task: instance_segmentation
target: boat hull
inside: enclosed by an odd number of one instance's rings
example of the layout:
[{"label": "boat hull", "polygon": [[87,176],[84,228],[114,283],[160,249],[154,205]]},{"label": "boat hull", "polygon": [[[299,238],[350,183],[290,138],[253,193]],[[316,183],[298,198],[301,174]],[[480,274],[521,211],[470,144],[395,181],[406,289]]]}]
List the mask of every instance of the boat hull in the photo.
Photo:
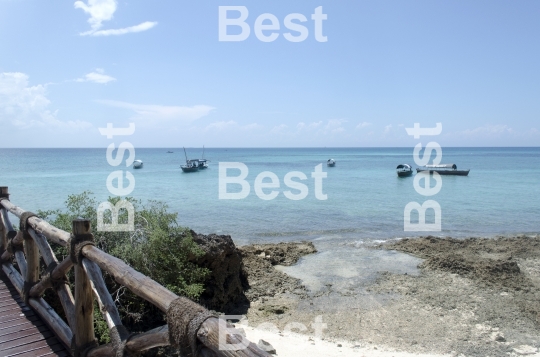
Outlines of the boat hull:
[{"label": "boat hull", "polygon": [[412,176],[413,172],[412,170],[408,171],[402,172],[397,172],[398,177],[405,177]]},{"label": "boat hull", "polygon": [[440,175],[449,175],[462,176],[466,176],[469,174],[470,170],[449,170],[425,169],[421,169],[417,168],[417,173],[424,172],[436,172]]},{"label": "boat hull", "polygon": [[200,169],[197,167],[189,167],[181,166],[182,171],[186,173],[195,172],[196,172]]}]

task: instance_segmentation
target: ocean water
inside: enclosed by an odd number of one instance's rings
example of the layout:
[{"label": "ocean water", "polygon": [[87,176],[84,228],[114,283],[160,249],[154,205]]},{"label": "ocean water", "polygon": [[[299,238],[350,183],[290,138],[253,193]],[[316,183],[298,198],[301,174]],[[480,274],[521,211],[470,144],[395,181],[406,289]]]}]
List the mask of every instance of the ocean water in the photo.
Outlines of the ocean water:
[{"label": "ocean water", "polygon": [[[183,149],[171,148],[174,153],[166,153],[167,149],[136,148],[136,158],[144,161],[144,169],[136,170],[124,166],[112,167],[106,161],[106,149],[0,149],[0,186],[9,186],[12,202],[30,211],[61,208],[68,195],[89,190],[101,201],[110,196],[106,186],[106,179],[111,172],[120,169],[132,172],[135,178],[135,190],[129,195],[145,202],[149,199],[163,201],[178,215],[178,222],[200,233],[230,234],[237,244],[302,240],[313,240],[321,252],[318,257],[301,263],[305,272],[313,269],[313,259],[347,262],[342,264],[326,265],[328,274],[348,279],[356,274],[371,276],[374,271],[391,265],[401,271],[413,271],[418,261],[389,254],[383,255],[364,249],[363,245],[382,240],[424,235],[426,232],[403,232],[403,213],[405,205],[412,201],[422,203],[428,199],[438,201],[442,211],[442,231],[430,234],[457,237],[520,234],[534,234],[540,231],[540,148],[443,148],[443,163],[454,163],[461,169],[472,169],[468,177],[442,176],[443,186],[439,193],[426,198],[415,191],[412,177],[398,178],[394,169],[401,163],[408,163],[415,167],[411,148],[296,148],[240,149],[222,148],[206,149],[204,156],[210,160],[208,170],[186,174],[179,167],[185,161]],[[249,168],[247,180],[251,187],[250,195],[240,200],[219,200],[219,162],[242,162]],[[284,176],[291,171],[301,171],[307,176],[308,195],[304,200],[293,201],[284,197]],[[276,173],[280,181],[279,195],[273,200],[261,200],[254,191],[255,176],[264,171]],[[328,177],[323,180],[323,193],[327,195],[327,200],[317,200],[311,172],[321,163]],[[189,148],[187,153],[190,158],[200,157],[203,150]],[[336,167],[325,167],[327,158],[335,158]],[[231,185],[228,192],[238,191],[238,187]],[[230,170],[229,176],[238,175],[238,171]]]}]

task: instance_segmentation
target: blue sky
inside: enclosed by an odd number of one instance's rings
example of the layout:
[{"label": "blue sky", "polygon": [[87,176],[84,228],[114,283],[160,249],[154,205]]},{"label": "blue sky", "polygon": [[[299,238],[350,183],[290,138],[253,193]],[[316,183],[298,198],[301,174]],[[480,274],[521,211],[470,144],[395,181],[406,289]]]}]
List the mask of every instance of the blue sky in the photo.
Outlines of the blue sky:
[{"label": "blue sky", "polygon": [[[0,0],[0,125],[3,134],[0,147],[106,147],[110,142],[97,131],[109,122],[119,127],[135,122],[136,133],[124,139],[139,147],[246,147],[413,146],[419,141],[407,136],[405,129],[418,122],[423,126],[443,125],[443,134],[432,138],[443,146],[538,146],[540,135],[540,1],[311,1],[295,2],[278,0],[136,1],[95,0],[69,1]],[[252,34],[242,42],[219,42],[219,6],[244,6],[250,12],[246,21]],[[254,33],[255,18],[264,13],[274,14],[280,22],[279,38],[272,42],[261,42]],[[305,41],[293,43],[285,39],[284,17],[292,13],[304,14],[309,35]],[[320,5],[328,18],[322,22],[326,42],[316,41],[311,13]],[[238,28],[230,28],[230,34],[238,33]]]}]

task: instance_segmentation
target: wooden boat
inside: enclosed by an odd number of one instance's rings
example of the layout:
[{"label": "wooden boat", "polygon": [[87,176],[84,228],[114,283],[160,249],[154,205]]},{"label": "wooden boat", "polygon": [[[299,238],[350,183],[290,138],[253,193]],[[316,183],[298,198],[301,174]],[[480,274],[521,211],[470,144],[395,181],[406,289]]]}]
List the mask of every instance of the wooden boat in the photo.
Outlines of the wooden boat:
[{"label": "wooden boat", "polygon": [[186,173],[195,172],[199,171],[199,160],[190,160],[187,158],[187,154],[184,147],[184,151],[186,158],[186,164],[181,166],[182,171]]},{"label": "wooden boat", "polygon": [[405,177],[410,176],[413,174],[413,170],[411,166],[407,164],[399,164],[396,169],[398,177]]},{"label": "wooden boat", "polygon": [[135,169],[139,169],[143,167],[143,162],[140,160],[134,160],[133,164],[133,168]]},{"label": "wooden boat", "polygon": [[454,164],[440,164],[438,165],[425,165],[424,167],[418,168],[417,167],[417,172],[423,172],[427,171],[432,172],[436,172],[440,175],[449,175],[466,176],[470,173],[470,169],[464,170],[458,170],[456,165]]},{"label": "wooden boat", "polygon": [[208,162],[208,160],[204,158],[204,147],[203,145],[203,149],[202,158],[197,160],[200,162],[198,163],[199,169],[204,169],[208,168],[207,160]]},{"label": "wooden boat", "polygon": [[336,163],[334,159],[328,159],[327,162],[327,166],[329,167],[333,167],[337,164]]}]

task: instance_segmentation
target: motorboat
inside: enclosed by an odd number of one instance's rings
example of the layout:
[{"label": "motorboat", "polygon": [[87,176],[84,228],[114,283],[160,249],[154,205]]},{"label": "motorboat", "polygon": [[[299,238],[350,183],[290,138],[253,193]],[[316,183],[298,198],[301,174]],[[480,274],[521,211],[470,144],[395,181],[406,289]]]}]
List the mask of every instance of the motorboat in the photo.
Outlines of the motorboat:
[{"label": "motorboat", "polygon": [[139,169],[143,167],[143,162],[140,160],[134,160],[133,164],[133,168],[135,169]]},{"label": "motorboat", "polygon": [[[199,161],[198,162],[198,165],[199,169],[204,169],[208,168],[207,160],[205,159],[199,159],[195,161]],[[196,160],[192,160],[194,161]]]},{"label": "motorboat", "polygon": [[327,162],[327,166],[330,167],[334,167],[336,165],[336,161],[333,159],[328,159]]},{"label": "motorboat", "polygon": [[436,172],[440,175],[449,175],[466,176],[470,173],[470,169],[462,170],[458,170],[456,164],[439,164],[437,165],[426,165],[420,168],[416,169],[418,173],[423,172]]},{"label": "motorboat", "polygon": [[199,160],[195,160],[187,160],[185,165],[181,165],[181,167],[182,171],[187,173],[191,172],[195,172],[199,171]]},{"label": "motorboat", "polygon": [[187,154],[185,148],[183,148],[184,150],[185,155],[186,159],[186,164],[181,166],[182,171],[186,173],[195,172],[199,171],[199,161],[198,159],[190,160],[188,159]]},{"label": "motorboat", "polygon": [[413,170],[411,166],[408,164],[399,164],[396,169],[398,177],[405,177],[410,176],[413,174]]},{"label": "motorboat", "polygon": [[200,162],[198,163],[199,169],[204,169],[208,168],[208,160],[204,158],[204,147],[203,145],[203,149],[202,158],[197,160]]}]

